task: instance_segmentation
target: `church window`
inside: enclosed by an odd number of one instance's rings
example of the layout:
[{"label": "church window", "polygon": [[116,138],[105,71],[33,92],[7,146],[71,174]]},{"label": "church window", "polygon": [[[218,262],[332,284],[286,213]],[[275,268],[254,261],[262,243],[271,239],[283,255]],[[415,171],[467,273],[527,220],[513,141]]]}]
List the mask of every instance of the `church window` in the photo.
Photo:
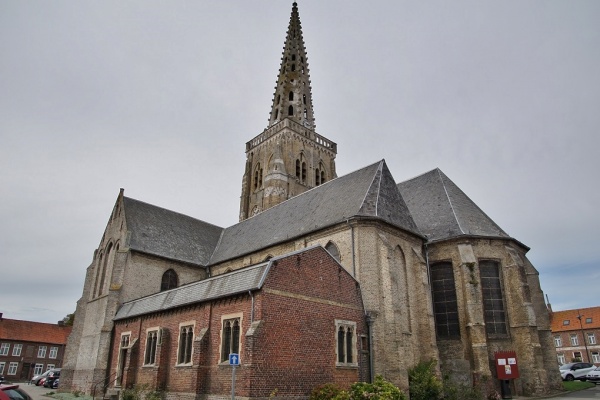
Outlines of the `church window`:
[{"label": "church window", "polygon": [[334,243],[330,241],[326,244],[325,248],[331,255],[331,256],[339,262],[340,262],[340,256],[338,248]]},{"label": "church window", "polygon": [[440,262],[430,265],[435,323],[437,336],[440,338],[460,338],[460,332],[457,300],[453,270],[451,262]]},{"label": "church window", "polygon": [[294,61],[296,60],[296,55],[293,54],[291,57],[291,60]]},{"label": "church window", "polygon": [[193,325],[184,325],[180,327],[177,364],[190,364],[192,361],[192,354],[193,332]]},{"label": "church window", "polygon": [[306,182],[307,171],[306,167],[306,163],[304,162],[303,161],[301,165],[302,167],[302,176],[301,178],[302,182]]},{"label": "church window", "polygon": [[322,184],[325,183],[325,173],[323,169],[321,169],[321,182]]},{"label": "church window", "polygon": [[307,110],[305,107],[303,113],[304,118],[307,118]]},{"label": "church window", "polygon": [[304,59],[301,55],[300,59],[302,63],[304,63]]},{"label": "church window", "polygon": [[356,334],[356,323],[349,321],[335,320],[336,334],[336,354],[337,352],[336,363],[337,366],[358,366],[356,354],[356,347],[357,343]]},{"label": "church window", "polygon": [[295,71],[295,64],[292,64],[291,69],[291,71]]},{"label": "church window", "polygon": [[177,274],[173,269],[169,269],[163,274],[161,282],[161,286],[160,291],[163,291],[172,289],[177,287],[178,285],[178,278]]},{"label": "church window", "polygon": [[306,96],[307,95],[303,94],[303,104],[306,104]]},{"label": "church window", "polygon": [[155,364],[156,358],[156,352],[158,343],[158,339],[159,331],[158,329],[148,330],[147,334],[145,350],[144,361],[144,365],[151,365]]},{"label": "church window", "polygon": [[122,333],[119,348],[118,364],[117,365],[116,381],[115,386],[121,386],[123,382],[123,377],[126,363],[127,353],[129,348],[130,340],[130,332]]},{"label": "church window", "polygon": [[319,170],[318,167],[315,171],[315,185],[317,186],[321,184],[321,179],[320,181],[321,175]]},{"label": "church window", "polygon": [[223,319],[222,332],[221,362],[227,361],[229,358],[229,354],[239,354],[240,344],[240,319],[238,316],[237,318]]},{"label": "church window", "polygon": [[262,185],[262,180],[263,170],[259,162],[255,168],[254,177],[254,190],[255,190],[259,189]]},{"label": "church window", "polygon": [[276,109],[275,110],[274,119],[277,119],[278,117],[278,111],[280,110]]},{"label": "church window", "polygon": [[281,96],[282,95],[278,95],[277,97],[277,101],[276,104],[280,104]]},{"label": "church window", "polygon": [[484,318],[487,335],[495,336],[503,336],[507,335],[506,316],[500,278],[500,267],[498,262],[487,260],[479,262],[482,295],[484,308]]},{"label": "church window", "polygon": [[297,159],[296,162],[296,177],[299,178],[300,178],[301,174],[300,166],[301,164],[300,165],[300,160]]},{"label": "church window", "polygon": [[293,91],[290,91],[289,94],[289,100],[292,101],[293,101],[294,97],[294,95]]},{"label": "church window", "polygon": [[294,114],[293,107],[291,104],[288,108],[288,114],[289,116],[293,116]]}]

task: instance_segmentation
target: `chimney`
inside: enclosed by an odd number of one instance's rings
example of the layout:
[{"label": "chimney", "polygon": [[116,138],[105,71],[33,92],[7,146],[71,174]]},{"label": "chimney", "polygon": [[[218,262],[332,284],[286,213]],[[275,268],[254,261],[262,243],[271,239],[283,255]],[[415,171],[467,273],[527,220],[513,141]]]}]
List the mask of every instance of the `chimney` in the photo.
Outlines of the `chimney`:
[{"label": "chimney", "polygon": [[59,327],[63,327],[64,325],[64,320],[60,320],[57,322]]},{"label": "chimney", "polygon": [[0,312],[0,321],[4,320],[3,319],[3,314],[4,313]]}]

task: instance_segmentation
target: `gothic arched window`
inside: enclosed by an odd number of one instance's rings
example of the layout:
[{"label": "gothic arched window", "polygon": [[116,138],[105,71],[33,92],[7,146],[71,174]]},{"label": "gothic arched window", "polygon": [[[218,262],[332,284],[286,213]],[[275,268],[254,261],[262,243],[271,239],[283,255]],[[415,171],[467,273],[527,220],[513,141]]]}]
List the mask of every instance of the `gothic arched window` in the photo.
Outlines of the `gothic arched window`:
[{"label": "gothic arched window", "polygon": [[292,101],[293,101],[294,97],[294,95],[293,91],[290,91],[289,94],[289,100]]},{"label": "gothic arched window", "polygon": [[325,248],[332,256],[335,259],[339,262],[340,262],[340,256],[339,251],[337,247],[332,241],[328,242]]},{"label": "gothic arched window", "polygon": [[291,104],[288,108],[288,114],[289,116],[293,116],[294,114],[293,107]]},{"label": "gothic arched window", "polygon": [[163,291],[175,288],[178,286],[178,277],[176,273],[173,269],[169,269],[163,274],[161,282],[161,286],[160,291]]}]

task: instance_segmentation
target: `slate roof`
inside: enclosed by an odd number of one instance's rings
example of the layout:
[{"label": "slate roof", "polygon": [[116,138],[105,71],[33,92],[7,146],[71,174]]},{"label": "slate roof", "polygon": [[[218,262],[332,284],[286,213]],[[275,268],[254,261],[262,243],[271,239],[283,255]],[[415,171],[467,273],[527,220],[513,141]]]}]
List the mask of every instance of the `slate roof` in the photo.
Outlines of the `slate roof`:
[{"label": "slate roof", "polygon": [[1,318],[0,321],[0,339],[16,341],[43,343],[62,345],[66,345],[67,339],[72,330],[72,326],[60,326],[57,324],[43,323],[28,321]]},{"label": "slate roof", "polygon": [[129,249],[198,265],[206,266],[217,244],[223,228],[201,221],[185,215],[129,198],[123,197],[127,228],[131,235],[129,242]]},{"label": "slate roof", "polygon": [[285,201],[257,215],[224,230],[216,250],[210,260],[211,265],[227,260],[282,242],[287,241],[347,220],[353,217],[368,217],[377,218],[413,233],[420,234],[417,226],[413,220],[406,205],[384,160],[341,177],[332,180]]},{"label": "slate roof", "polygon": [[506,233],[488,216],[439,169],[435,169],[422,175],[398,184],[397,186],[404,199],[409,210],[420,231],[427,236],[429,241],[442,240],[465,235],[491,237],[510,238],[510,236]]},{"label": "slate roof", "polygon": [[[572,330],[580,331],[582,327],[584,330],[591,329],[600,329],[600,307],[590,307],[586,308],[569,310],[557,311],[551,313],[551,330],[553,333],[569,331],[574,331]],[[577,318],[578,314],[582,316],[581,322],[581,326]],[[569,320],[569,325],[564,325],[564,321]],[[588,323],[586,321],[589,317],[593,320]]]},{"label": "slate roof", "polygon": [[125,303],[119,309],[113,320],[118,320],[153,312],[162,311],[191,304],[233,295],[259,289],[262,285],[265,277],[269,270],[270,262],[260,264],[196,282]]}]

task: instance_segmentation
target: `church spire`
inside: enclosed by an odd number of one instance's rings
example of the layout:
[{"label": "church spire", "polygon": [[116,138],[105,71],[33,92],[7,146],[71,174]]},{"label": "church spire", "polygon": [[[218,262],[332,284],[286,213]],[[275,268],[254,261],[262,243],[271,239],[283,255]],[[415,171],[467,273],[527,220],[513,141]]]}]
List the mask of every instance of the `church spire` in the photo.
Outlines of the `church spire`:
[{"label": "church spire", "polygon": [[308,64],[305,46],[303,38],[297,3],[294,1],[289,24],[276,86],[269,121],[269,127],[286,118],[290,119],[314,131],[315,127]]}]

